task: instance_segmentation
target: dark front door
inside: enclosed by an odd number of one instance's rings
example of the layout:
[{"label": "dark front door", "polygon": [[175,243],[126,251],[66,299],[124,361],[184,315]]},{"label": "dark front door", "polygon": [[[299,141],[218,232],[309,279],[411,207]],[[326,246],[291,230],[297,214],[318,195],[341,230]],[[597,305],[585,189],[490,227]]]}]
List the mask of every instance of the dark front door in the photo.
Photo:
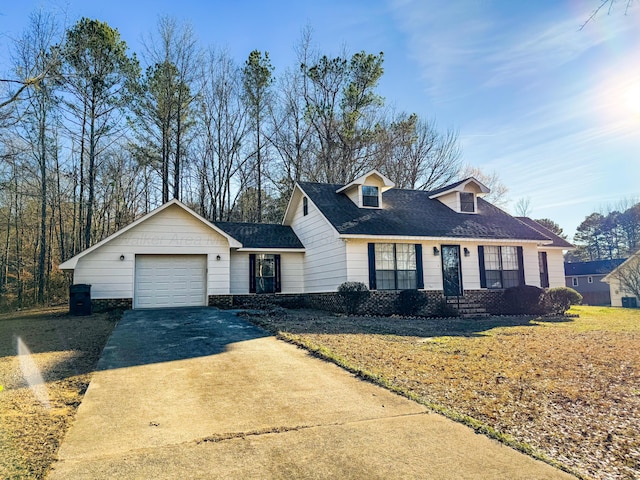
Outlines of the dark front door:
[{"label": "dark front door", "polygon": [[460,262],[460,249],[459,245],[443,245],[441,248],[443,276],[443,288],[445,296],[459,296],[463,294],[462,286],[462,282]]}]

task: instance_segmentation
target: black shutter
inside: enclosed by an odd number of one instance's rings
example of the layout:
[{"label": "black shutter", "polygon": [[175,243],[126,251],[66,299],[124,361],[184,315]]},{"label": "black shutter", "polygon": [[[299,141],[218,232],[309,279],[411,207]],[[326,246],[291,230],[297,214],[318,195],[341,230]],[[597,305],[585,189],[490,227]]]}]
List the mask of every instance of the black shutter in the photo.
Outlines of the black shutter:
[{"label": "black shutter", "polygon": [[277,255],[274,255],[275,272],[275,292],[280,294],[281,290],[281,257],[279,254],[275,254]]},{"label": "black shutter", "polygon": [[525,285],[524,263],[523,254],[523,247],[519,246],[517,248],[518,263],[519,273],[519,285]]},{"label": "black shutter", "polygon": [[416,287],[418,289],[424,289],[423,261],[422,256],[422,244],[415,244],[416,264],[416,274],[417,278]]},{"label": "black shutter", "polygon": [[249,257],[249,293],[256,293],[256,254],[250,254]]},{"label": "black shutter", "polygon": [[368,243],[368,249],[369,283],[369,290],[377,290],[376,284],[375,257],[375,243]]},{"label": "black shutter", "polygon": [[484,255],[484,246],[478,246],[479,269],[480,275],[480,284],[481,288],[487,288],[486,273]]}]

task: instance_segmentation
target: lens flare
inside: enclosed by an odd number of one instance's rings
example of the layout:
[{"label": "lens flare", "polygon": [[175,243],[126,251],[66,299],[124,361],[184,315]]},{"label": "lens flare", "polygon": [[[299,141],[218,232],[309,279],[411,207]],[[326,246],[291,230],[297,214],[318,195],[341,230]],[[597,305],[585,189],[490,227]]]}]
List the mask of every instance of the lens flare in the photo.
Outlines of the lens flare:
[{"label": "lens flare", "polygon": [[45,408],[51,409],[47,388],[41,373],[39,369],[33,360],[31,353],[27,346],[19,336],[17,339],[17,349],[21,371],[24,378],[36,398]]}]

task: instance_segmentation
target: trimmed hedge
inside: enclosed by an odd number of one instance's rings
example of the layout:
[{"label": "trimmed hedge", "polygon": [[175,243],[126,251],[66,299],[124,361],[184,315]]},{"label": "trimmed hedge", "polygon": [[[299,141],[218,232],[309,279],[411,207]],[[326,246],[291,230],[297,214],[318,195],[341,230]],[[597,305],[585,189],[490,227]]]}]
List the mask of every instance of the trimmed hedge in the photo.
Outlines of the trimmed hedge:
[{"label": "trimmed hedge", "polygon": [[403,290],[399,293],[397,301],[397,309],[399,314],[404,316],[415,315],[421,309],[428,304],[428,298],[421,292],[414,289],[409,289],[407,290]]},{"label": "trimmed hedge", "polygon": [[583,298],[581,294],[575,290],[567,287],[554,287],[546,291],[545,296],[545,303],[550,313],[562,315],[569,309],[571,305],[576,305],[581,303]]},{"label": "trimmed hedge", "polygon": [[367,286],[361,282],[343,282],[338,288],[338,295],[342,300],[344,306],[348,314],[357,314],[362,304],[370,297],[370,292]]},{"label": "trimmed hedge", "polygon": [[529,314],[538,315],[547,313],[544,303],[544,298],[545,294],[544,290],[538,287],[529,285],[519,285],[521,286],[511,287],[506,289],[503,294],[505,314],[513,314],[517,315],[524,314]]}]

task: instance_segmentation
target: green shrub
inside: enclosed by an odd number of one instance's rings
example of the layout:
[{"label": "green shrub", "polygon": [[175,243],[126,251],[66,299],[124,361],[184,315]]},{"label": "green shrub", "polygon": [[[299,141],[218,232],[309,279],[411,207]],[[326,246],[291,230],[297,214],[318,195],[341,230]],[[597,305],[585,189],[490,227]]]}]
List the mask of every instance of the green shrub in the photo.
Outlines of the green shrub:
[{"label": "green shrub", "polygon": [[341,299],[348,314],[356,314],[361,306],[370,296],[370,292],[365,284],[361,282],[343,282],[338,288],[338,295]]},{"label": "green shrub", "polygon": [[410,315],[414,315],[422,308],[427,305],[428,301],[426,296],[420,291],[413,289],[409,289],[407,290],[403,290],[399,293],[397,301],[397,310],[399,314],[407,316]]},{"label": "green shrub", "polygon": [[521,286],[511,287],[506,289],[503,294],[503,300],[505,309],[504,313],[509,314],[531,314],[538,315],[546,313],[544,298],[544,290],[538,287],[529,285],[519,285]]},{"label": "green shrub", "polygon": [[545,301],[548,306],[550,312],[555,314],[562,315],[573,305],[580,304],[582,301],[582,295],[574,289],[566,287],[554,287],[546,291],[545,296]]}]

